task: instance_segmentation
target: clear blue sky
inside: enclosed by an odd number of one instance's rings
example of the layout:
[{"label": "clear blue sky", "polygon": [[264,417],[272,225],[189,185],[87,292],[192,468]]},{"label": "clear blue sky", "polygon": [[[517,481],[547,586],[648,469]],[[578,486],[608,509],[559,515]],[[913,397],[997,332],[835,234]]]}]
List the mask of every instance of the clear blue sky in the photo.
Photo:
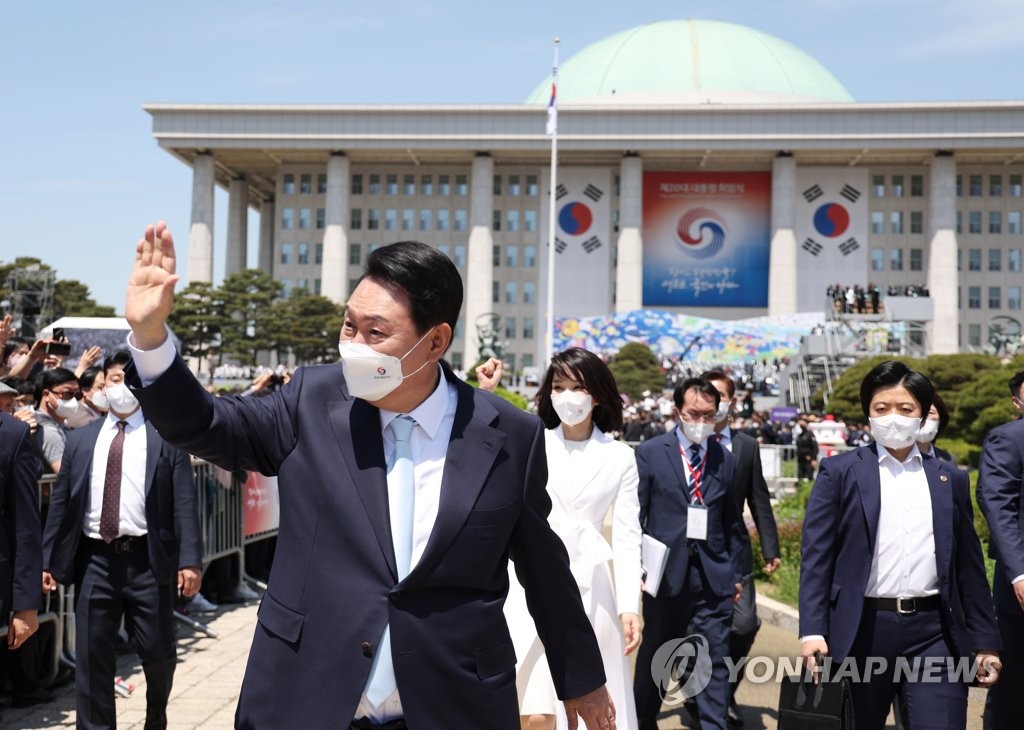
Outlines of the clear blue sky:
[{"label": "clear blue sky", "polygon": [[[140,107],[145,102],[318,103],[518,103],[550,70],[552,37],[561,36],[563,59],[609,34],[649,22],[677,18],[714,19],[745,24],[796,44],[829,68],[859,101],[898,101],[1024,99],[1020,74],[1024,35],[1024,2],[1017,0],[779,0],[769,3],[746,0],[610,2],[560,2],[529,0],[497,4],[456,0],[396,0],[315,2],[219,1],[52,3],[9,0],[4,7],[5,38],[0,51],[0,137],[5,143],[0,179],[0,262],[34,254],[57,268],[59,277],[85,281],[98,301],[121,310],[135,242],[146,223],[165,217],[183,245],[190,218],[191,170],[158,148],[151,136],[150,117]],[[216,278],[222,276],[226,193],[217,191]],[[255,237],[255,213],[249,227]]]}]

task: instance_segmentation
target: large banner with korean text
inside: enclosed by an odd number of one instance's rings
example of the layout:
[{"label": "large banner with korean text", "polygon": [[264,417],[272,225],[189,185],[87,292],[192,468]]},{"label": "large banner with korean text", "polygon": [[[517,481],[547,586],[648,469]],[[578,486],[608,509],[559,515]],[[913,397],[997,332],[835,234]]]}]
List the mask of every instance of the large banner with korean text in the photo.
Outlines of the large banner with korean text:
[{"label": "large banner with korean text", "polygon": [[797,309],[801,312],[821,311],[825,306],[826,290],[829,285],[838,283],[844,286],[866,285],[868,274],[868,170],[864,168],[838,167],[798,167],[795,227],[794,231],[797,245],[797,278],[798,286]]},{"label": "large banner with korean text", "polygon": [[770,239],[771,175],[767,172],[645,172],[643,186],[643,302],[645,307],[674,306],[707,307],[767,307]]}]

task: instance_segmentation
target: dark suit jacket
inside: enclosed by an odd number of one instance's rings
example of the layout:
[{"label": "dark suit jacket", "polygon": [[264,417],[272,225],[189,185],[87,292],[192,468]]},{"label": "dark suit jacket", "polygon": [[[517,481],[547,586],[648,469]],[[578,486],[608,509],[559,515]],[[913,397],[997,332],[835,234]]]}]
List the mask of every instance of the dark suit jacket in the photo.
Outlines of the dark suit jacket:
[{"label": "dark suit jacket", "polygon": [[[580,697],[605,683],[598,646],[569,567],[566,549],[545,520],[550,508],[543,427],[539,420],[491,394],[474,390],[445,369],[445,378],[457,388],[458,403],[444,469],[438,516],[421,559],[405,579],[398,582],[388,514],[386,470],[378,408],[349,395],[339,365],[300,368],[287,386],[268,397],[213,399],[178,359],[155,383],[135,391],[147,414],[168,440],[227,469],[245,468],[279,476],[280,530],[268,589],[263,598],[237,710],[236,725],[241,728],[289,728],[299,719],[306,728],[337,728],[353,717],[372,666],[372,657],[386,624],[390,626],[392,653],[404,714],[412,728],[518,728],[514,650],[502,610],[508,587],[507,559],[511,550],[539,634],[545,646],[556,690],[561,698]],[[139,383],[133,370],[128,381]]]},{"label": "dark suit jacket", "polygon": [[977,497],[979,505],[989,524],[990,538],[990,555],[997,560],[996,583],[994,590],[997,603],[1001,611],[1008,611],[1015,615],[1021,615],[1021,607],[1009,586],[1014,577],[1024,574],[1024,478],[1024,420],[1019,419],[992,429],[985,439],[979,466],[979,477],[977,483]]},{"label": "dark suit jacket", "polygon": [[[808,503],[803,530],[799,600],[801,636],[824,635],[831,655],[839,662],[849,656],[860,622],[877,533],[881,501],[877,446],[873,444],[823,460]],[[1000,643],[980,543],[974,528],[968,474],[940,460],[926,456],[922,461],[931,497],[936,561],[944,629],[952,647],[963,657],[982,649],[999,649]]]},{"label": "dark suit jacket", "polygon": [[[731,431],[732,453],[736,461],[734,477],[730,487],[742,519],[744,503],[748,503],[758,532],[763,557],[767,561],[781,556],[776,524],[768,490],[763,474],[759,445],[755,439],[743,433]],[[744,576],[753,572],[753,553],[748,534],[744,528],[741,555],[741,564]]]},{"label": "dark suit jacket", "polygon": [[[677,433],[673,431],[641,443],[636,452],[639,481],[640,520],[643,531],[669,547],[669,555],[658,595],[672,597],[684,589],[689,561],[686,533],[689,492],[687,478],[682,461]],[[741,555],[745,529],[730,490],[734,477],[735,460],[732,454],[712,438],[707,443],[708,454],[701,489],[708,512],[707,540],[697,542],[700,559],[711,591],[721,597],[733,595],[742,573]]]},{"label": "dark suit jacket", "polygon": [[[188,455],[165,442],[148,421],[145,425],[147,437],[146,476],[145,480],[146,496],[147,543],[150,567],[158,583],[174,583],[179,567],[202,566],[202,541],[196,504],[197,492]],[[52,491],[43,542],[44,567],[63,585],[75,581],[75,557],[83,534],[82,527],[89,502],[93,456],[103,418],[93,423],[69,433],[60,473]]]},{"label": "dark suit jacket", "polygon": [[10,611],[39,610],[42,604],[41,577],[42,568],[38,481],[42,464],[37,457],[26,424],[0,411],[0,625],[6,624]]}]

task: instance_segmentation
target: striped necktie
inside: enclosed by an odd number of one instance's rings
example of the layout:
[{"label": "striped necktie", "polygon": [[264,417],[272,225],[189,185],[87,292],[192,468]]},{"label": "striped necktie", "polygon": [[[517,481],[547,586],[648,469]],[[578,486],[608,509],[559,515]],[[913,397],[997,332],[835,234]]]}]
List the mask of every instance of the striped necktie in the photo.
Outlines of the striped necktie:
[{"label": "striped necktie", "polygon": [[690,503],[693,504],[699,500],[697,495],[701,473],[702,462],[700,445],[695,443],[691,445],[690,450],[689,463],[691,468],[689,476],[690,477],[689,494]]}]

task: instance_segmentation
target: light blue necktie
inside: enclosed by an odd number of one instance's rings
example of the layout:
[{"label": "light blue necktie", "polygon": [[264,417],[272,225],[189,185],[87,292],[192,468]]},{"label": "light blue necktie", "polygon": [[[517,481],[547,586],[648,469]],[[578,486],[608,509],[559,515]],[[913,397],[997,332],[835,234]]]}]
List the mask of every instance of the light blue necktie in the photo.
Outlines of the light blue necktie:
[{"label": "light blue necktie", "polygon": [[[393,545],[399,582],[409,574],[412,553],[415,494],[415,484],[410,439],[415,422],[410,416],[402,415],[393,419],[388,425],[395,438],[395,448],[388,466],[387,480],[390,519]],[[367,698],[376,708],[397,689],[391,651],[390,629],[387,625],[376,652],[366,691]]]}]

